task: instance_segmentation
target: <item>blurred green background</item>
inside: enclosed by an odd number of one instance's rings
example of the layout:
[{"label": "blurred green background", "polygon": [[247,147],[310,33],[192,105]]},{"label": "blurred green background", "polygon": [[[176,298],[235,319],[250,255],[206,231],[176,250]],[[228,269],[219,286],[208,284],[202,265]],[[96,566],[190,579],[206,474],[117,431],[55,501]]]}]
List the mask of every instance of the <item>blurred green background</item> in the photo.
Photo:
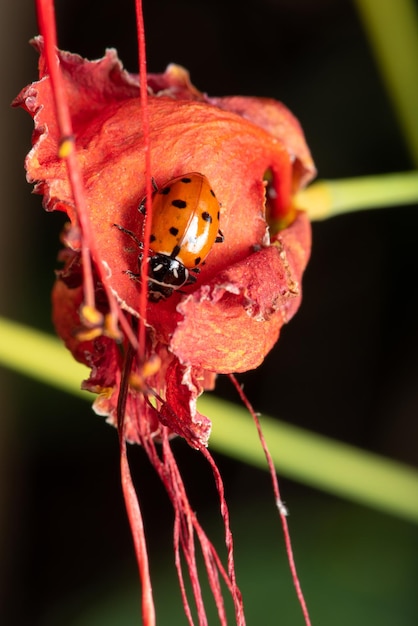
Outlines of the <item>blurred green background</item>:
[{"label": "blurred green background", "polygon": [[[239,377],[256,409],[311,430],[412,465],[418,465],[418,288],[418,212],[409,207],[344,216],[313,225],[313,255],[304,279],[304,304],[260,369]],[[139,586],[131,539],[120,490],[117,433],[94,414],[88,404],[1,369],[0,472],[0,623],[45,626],[129,625],[139,623]],[[161,72],[170,61],[187,66],[197,87],[213,95],[242,94],[276,97],[286,103],[301,121],[322,179],[409,170],[414,166],[354,3],[348,0],[235,0],[189,1],[150,0],[144,3],[149,71]],[[314,625],[416,626],[418,619],[418,531],[417,526],[332,497],[281,477],[282,496],[290,510],[289,522],[299,572]],[[32,3],[19,0],[0,3],[2,86],[0,102],[2,211],[0,258],[0,313],[51,333],[49,294],[54,278],[62,216],[46,214],[24,180],[23,159],[30,146],[31,120],[24,112],[11,110],[9,104],[21,88],[36,78],[37,56],[26,43],[37,31]],[[268,474],[215,454],[224,478],[235,539],[238,579],[244,595],[248,624],[300,626],[303,622],[292,586]],[[59,46],[93,59],[102,56],[105,47],[116,47],[127,70],[136,71],[137,59],[133,1],[75,0],[57,3]],[[172,515],[165,493],[141,449],[129,450],[145,519],[159,626],[186,625],[175,575],[171,535]],[[222,532],[211,473],[201,458],[180,440],[174,446],[193,504],[206,528],[222,550]],[[237,401],[229,381],[220,377],[216,393]]]}]

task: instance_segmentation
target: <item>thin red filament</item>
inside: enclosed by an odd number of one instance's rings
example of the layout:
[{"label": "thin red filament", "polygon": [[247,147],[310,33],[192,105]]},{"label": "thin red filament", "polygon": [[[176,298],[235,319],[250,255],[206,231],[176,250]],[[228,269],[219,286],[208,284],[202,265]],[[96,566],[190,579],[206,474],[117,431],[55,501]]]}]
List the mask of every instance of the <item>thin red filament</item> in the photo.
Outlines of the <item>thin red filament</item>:
[{"label": "thin red filament", "polygon": [[[83,236],[81,250],[83,273],[84,304],[95,310],[95,291],[91,257],[95,259],[97,265],[101,268],[101,259],[92,235],[85,198],[83,178],[77,157],[75,141],[70,112],[60,66],[57,56],[57,40],[54,5],[53,0],[36,0],[36,6],[39,31],[43,38],[46,61],[51,83],[56,115],[60,137],[60,148],[66,143],[65,156],[59,154],[60,158],[65,158],[67,167],[68,176]],[[102,273],[102,280],[108,299],[112,319],[119,322],[130,341],[135,346],[137,341],[125,316],[120,309],[108,285],[106,274]]]},{"label": "thin red filament", "polygon": [[251,415],[256,426],[260,442],[262,446],[267,461],[272,482],[276,505],[278,509],[282,525],[288,562],[297,596],[302,612],[306,626],[311,626],[311,623],[307,606],[298,576],[295,562],[287,519],[287,512],[281,498],[277,476],[273,461],[263,434],[260,422],[258,417],[242,388],[235,376],[231,374],[229,377],[237,391],[241,400]]},{"label": "thin red filament", "polygon": [[140,319],[139,322],[139,354],[140,360],[144,361],[145,351],[146,329],[146,316],[148,289],[148,265],[147,261],[149,252],[149,243],[151,231],[152,213],[152,174],[150,134],[148,104],[147,73],[145,30],[143,17],[142,4],[142,0],[135,0],[137,27],[139,62],[139,71],[140,93],[142,120],[143,139],[145,158],[146,194],[146,214],[144,218],[143,243],[143,255],[144,261],[141,266],[141,284],[139,308]]},{"label": "thin red filament", "polygon": [[124,499],[132,535],[137,563],[141,580],[142,598],[142,617],[144,626],[155,626],[156,619],[149,565],[145,533],[138,497],[133,483],[127,454],[125,432],[125,418],[126,406],[129,389],[129,378],[135,356],[135,349],[129,344],[126,353],[119,390],[117,410],[117,419],[120,453],[121,482]]},{"label": "thin red filament", "polygon": [[[79,217],[84,236],[89,234],[89,224],[86,218],[86,210],[83,189],[82,179],[75,152],[73,132],[69,108],[67,101],[59,64],[56,56],[57,42],[54,4],[52,0],[37,0],[36,5],[39,30],[44,39],[46,61],[51,82],[57,120],[61,141],[61,146],[64,141],[69,141],[69,152],[66,159],[68,174],[70,180],[74,201],[79,210]],[[82,254],[84,277],[84,293],[85,303],[93,309],[95,304],[94,291],[94,284],[91,264],[89,246],[82,244]],[[87,235],[86,241],[92,240]]]}]

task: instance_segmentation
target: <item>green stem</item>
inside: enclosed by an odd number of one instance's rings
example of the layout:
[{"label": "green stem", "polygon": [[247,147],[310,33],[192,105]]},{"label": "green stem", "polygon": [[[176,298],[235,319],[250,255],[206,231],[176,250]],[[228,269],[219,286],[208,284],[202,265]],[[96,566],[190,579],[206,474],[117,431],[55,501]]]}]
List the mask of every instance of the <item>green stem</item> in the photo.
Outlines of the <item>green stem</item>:
[{"label": "green stem", "polygon": [[397,207],[403,205],[418,203],[418,171],[406,172],[344,179],[331,181],[325,180],[316,182],[296,195],[295,202],[298,207],[306,209],[311,219],[316,220],[325,219],[349,212],[388,207]]},{"label": "green stem", "polygon": [[[280,473],[300,482],[333,494],[418,523],[418,472],[414,469],[402,464],[310,432],[267,416],[262,416],[260,420],[265,438],[276,468]],[[255,426],[244,408],[204,395],[198,403],[198,410],[209,416],[213,424],[210,446],[222,453],[263,469],[267,469],[265,457],[260,445],[255,443],[256,433]]]},{"label": "green stem", "polygon": [[75,361],[64,347],[62,343],[52,336],[10,320],[0,317],[0,365],[16,371],[44,383],[66,392],[89,399],[95,398],[91,393],[81,390],[80,385],[82,380],[87,378],[90,370],[85,366]]},{"label": "green stem", "polygon": [[356,0],[357,7],[387,89],[389,96],[392,100],[399,119],[400,124],[414,163],[418,167],[418,17],[415,3],[411,0]]},{"label": "green stem", "polygon": [[[268,417],[262,417],[262,424],[264,433],[277,469],[281,473],[303,483],[398,516],[407,520],[418,522],[418,472],[406,466],[309,432]],[[75,362],[59,341],[50,336],[0,317],[0,364],[62,390],[91,400],[94,396],[80,390],[80,382],[89,375],[87,368]],[[261,447],[256,440],[256,430],[246,409],[206,395],[199,402],[199,409],[213,420],[213,430],[210,442],[212,448],[244,462],[267,470],[265,459]]]}]

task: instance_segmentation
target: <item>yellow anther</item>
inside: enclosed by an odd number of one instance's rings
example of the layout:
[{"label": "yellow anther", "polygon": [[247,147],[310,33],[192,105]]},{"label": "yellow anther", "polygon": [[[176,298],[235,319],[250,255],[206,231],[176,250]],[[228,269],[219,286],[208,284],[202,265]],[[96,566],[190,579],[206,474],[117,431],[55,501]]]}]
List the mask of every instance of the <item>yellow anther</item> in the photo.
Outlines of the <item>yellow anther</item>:
[{"label": "yellow anther", "polygon": [[104,318],[103,314],[94,307],[87,305],[83,305],[80,309],[80,316],[82,321],[87,327],[94,328],[98,327],[102,328],[104,323]]},{"label": "yellow anther", "polygon": [[73,135],[68,137],[64,138],[60,143],[58,150],[58,154],[59,158],[63,159],[68,158],[68,157],[74,149],[74,139]]}]

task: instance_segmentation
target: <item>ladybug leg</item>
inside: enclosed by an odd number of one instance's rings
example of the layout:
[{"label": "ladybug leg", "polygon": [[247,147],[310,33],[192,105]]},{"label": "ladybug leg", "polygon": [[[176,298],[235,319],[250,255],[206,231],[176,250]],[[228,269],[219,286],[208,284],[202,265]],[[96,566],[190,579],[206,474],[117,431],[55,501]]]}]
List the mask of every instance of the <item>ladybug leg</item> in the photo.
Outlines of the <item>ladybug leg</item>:
[{"label": "ladybug leg", "polygon": [[185,284],[188,285],[194,284],[197,280],[198,279],[194,276],[190,274],[189,275],[187,281]]},{"label": "ladybug leg", "polygon": [[129,278],[137,282],[138,282],[141,276],[141,274],[139,273],[135,273],[129,270],[124,270],[124,272],[123,273],[129,276]]},{"label": "ladybug leg", "polygon": [[129,236],[137,245],[140,249],[143,249],[143,244],[133,232],[129,230],[118,224],[113,224],[113,226],[117,227],[119,230]]},{"label": "ladybug leg", "polygon": [[[143,254],[142,252],[143,248],[143,244],[133,232],[129,230],[118,224],[113,224],[113,226],[117,227],[120,231],[129,236],[136,244],[141,251],[138,256],[138,266],[141,270],[141,265],[143,258]],[[141,273],[135,273],[129,270],[125,270],[124,273],[128,275],[131,279],[136,280],[140,279]]]},{"label": "ladybug leg", "polygon": [[222,243],[224,240],[224,236],[221,230],[219,228],[217,236],[215,240],[215,243]]},{"label": "ladybug leg", "polygon": [[139,272],[133,272],[130,270],[124,270],[124,272],[123,273],[129,276],[129,278],[137,282],[139,282],[139,281],[141,277],[141,268],[143,260],[143,254],[144,253],[140,252],[137,259],[138,264]]}]

